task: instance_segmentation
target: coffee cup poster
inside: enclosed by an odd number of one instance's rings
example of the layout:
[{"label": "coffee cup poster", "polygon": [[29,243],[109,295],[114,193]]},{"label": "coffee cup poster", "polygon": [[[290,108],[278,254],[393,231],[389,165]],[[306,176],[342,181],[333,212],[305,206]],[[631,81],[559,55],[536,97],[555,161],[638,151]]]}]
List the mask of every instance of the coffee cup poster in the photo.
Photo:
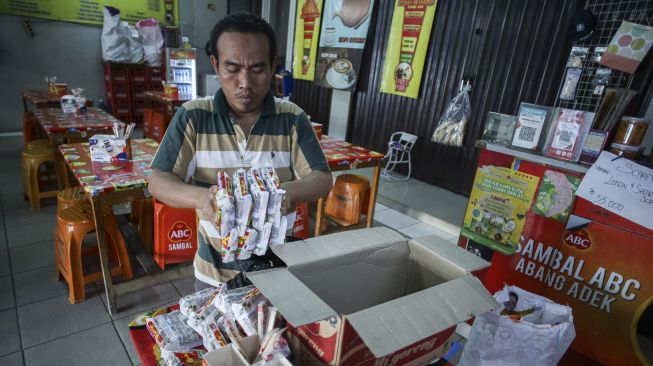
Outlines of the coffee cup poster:
[{"label": "coffee cup poster", "polygon": [[295,39],[293,57],[293,77],[296,79],[308,80],[310,81],[314,80],[317,50],[317,46],[319,37],[320,23],[322,19],[322,14],[323,0],[299,0],[297,6],[295,27]]},{"label": "coffee cup poster", "polygon": [[437,4],[437,0],[395,0],[394,11],[384,65],[381,84],[381,92],[414,98],[418,97],[425,58]]},{"label": "coffee cup poster", "polygon": [[354,90],[357,82],[362,61],[363,50],[365,46],[370,20],[374,4],[374,0],[325,0],[317,60],[315,79],[315,83],[320,86],[349,91]]}]

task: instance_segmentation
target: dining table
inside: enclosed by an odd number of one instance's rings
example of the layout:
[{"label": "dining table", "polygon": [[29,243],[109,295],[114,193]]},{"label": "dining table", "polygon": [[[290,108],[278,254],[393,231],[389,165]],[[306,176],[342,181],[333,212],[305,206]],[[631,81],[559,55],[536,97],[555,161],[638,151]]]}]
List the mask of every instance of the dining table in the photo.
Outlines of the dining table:
[{"label": "dining table", "polygon": [[[53,108],[61,106],[59,96],[53,96],[46,90],[29,90],[25,89],[21,91],[21,95],[25,113],[34,109],[47,108]],[[90,99],[86,98],[86,103],[89,108],[92,104],[94,102]]]},{"label": "dining table", "polygon": [[132,202],[150,197],[147,187],[149,178],[152,172],[150,165],[159,145],[156,141],[149,139],[131,139],[132,159],[128,162],[117,162],[105,163],[92,161],[88,143],[81,143],[63,144],[58,147],[60,153],[70,171],[84,191],[92,205],[96,230],[96,235],[100,256],[101,267],[109,311],[112,315],[118,313],[117,298],[122,295],[193,274],[192,265],[183,265],[162,271],[155,263],[151,253],[143,245],[131,249],[139,264],[144,268],[146,276],[119,283],[113,283],[108,260],[108,248],[105,236],[105,229],[101,214],[105,207],[127,202]]},{"label": "dining table", "polygon": [[58,146],[64,143],[71,143],[84,141],[96,134],[113,134],[112,130],[115,123],[120,122],[119,120],[101,109],[94,107],[87,108],[86,112],[82,113],[64,113],[59,106],[58,108],[40,108],[33,111],[35,117],[41,129],[48,138],[53,149],[55,161],[55,167],[59,189],[69,187],[70,183],[66,172],[65,165],[58,150]]}]

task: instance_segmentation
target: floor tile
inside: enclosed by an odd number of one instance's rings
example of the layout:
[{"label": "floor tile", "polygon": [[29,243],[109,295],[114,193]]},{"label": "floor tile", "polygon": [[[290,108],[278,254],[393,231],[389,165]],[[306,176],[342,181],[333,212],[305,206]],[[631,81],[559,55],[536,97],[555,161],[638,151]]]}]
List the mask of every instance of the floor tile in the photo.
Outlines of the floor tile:
[{"label": "floor tile", "polygon": [[125,318],[114,321],[113,324],[122,342],[125,347],[130,358],[133,364],[140,364],[141,362],[135,347],[129,334],[129,329],[128,325],[134,320],[135,316],[131,316]]},{"label": "floor tile", "polygon": [[21,350],[18,325],[16,320],[16,308],[11,309],[0,312],[0,333],[3,339],[0,343],[0,356],[7,355]]},{"label": "floor tile", "polygon": [[7,250],[0,250],[0,276],[5,276],[11,274],[11,270],[9,264],[9,251]]},{"label": "floor tile", "polygon": [[5,219],[6,226],[9,228],[30,224],[46,222],[55,222],[56,218],[56,206],[47,206],[42,208],[39,210],[32,210],[28,207],[6,210]]},{"label": "floor tile", "polygon": [[40,243],[21,246],[9,249],[13,273],[18,273],[55,264],[54,251],[54,246],[53,241],[49,240]]},{"label": "floor tile", "polygon": [[388,209],[389,210],[382,211],[375,215],[375,219],[388,226],[394,229],[399,229],[411,225],[418,223],[418,221],[408,216],[398,212],[394,210]]},{"label": "floor tile", "polygon": [[14,307],[15,305],[14,293],[13,289],[12,278],[11,276],[0,277],[0,311],[10,308]]},{"label": "floor tile", "polygon": [[7,366],[22,366],[24,365],[22,352],[17,352],[4,356],[0,357],[0,365]]},{"label": "floor tile", "polygon": [[[142,312],[154,309],[164,304],[179,301],[180,295],[171,283],[164,283],[156,286],[122,295],[117,298],[117,304],[118,312],[112,315],[113,320],[121,319]],[[98,288],[102,294],[101,298],[105,305],[107,300],[103,288]]]},{"label": "floor tile", "polygon": [[377,202],[375,205],[375,215],[382,211],[388,210],[389,209],[388,207],[381,204]]},{"label": "floor tile", "polygon": [[31,348],[25,350],[25,360],[27,366],[74,365],[92,365],[96,366],[105,365],[131,365],[130,360],[111,322],[103,325],[86,330]]},{"label": "floor tile", "polygon": [[195,281],[196,281],[194,276],[191,276],[172,281],[172,283],[176,289],[177,289],[181,296],[185,296],[191,294],[195,292]]},{"label": "floor tile", "polygon": [[400,229],[399,231],[408,236],[414,238],[425,236],[434,235],[438,236],[446,240],[451,240],[455,238],[454,236],[444,231],[438,229],[432,226],[422,223],[418,223]]},{"label": "floor tile", "polygon": [[65,280],[58,281],[55,274],[56,269],[55,265],[24,272],[14,275],[14,283],[16,290],[16,300],[18,305],[21,305],[61,295],[68,294],[68,288]]},{"label": "floor tile", "polygon": [[56,223],[56,219],[53,214],[51,220],[38,223],[38,226],[33,223],[11,227],[8,227],[7,232],[7,243],[9,248],[13,248],[45,241],[48,240],[53,242],[54,230]]},{"label": "floor tile", "polygon": [[111,321],[99,296],[89,298],[77,304],[70,304],[67,295],[61,296],[19,307],[18,310],[23,347],[26,348],[105,323]]}]

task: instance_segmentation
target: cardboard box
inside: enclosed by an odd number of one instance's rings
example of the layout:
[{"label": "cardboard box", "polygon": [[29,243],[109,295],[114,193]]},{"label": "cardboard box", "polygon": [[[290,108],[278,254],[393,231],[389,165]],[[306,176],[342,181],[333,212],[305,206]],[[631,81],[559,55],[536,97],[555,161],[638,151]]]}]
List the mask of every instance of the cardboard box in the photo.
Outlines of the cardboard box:
[{"label": "cardboard box", "polygon": [[[253,335],[243,339],[240,344],[244,354],[237,352],[231,343],[226,346],[210,352],[204,355],[202,363],[203,366],[249,366],[257,356],[259,351],[259,346],[258,335]],[[266,366],[289,366],[293,365],[285,358],[265,363]]]},{"label": "cardboard box", "polygon": [[435,236],[413,239],[407,239],[386,227],[343,232],[286,244],[272,249],[289,266],[248,274],[249,278],[263,293],[287,320],[292,337],[299,339],[302,348],[293,350],[297,364],[358,365],[382,365],[417,364],[446,353],[457,323],[499,306],[479,281],[470,273],[487,267],[489,263]]}]

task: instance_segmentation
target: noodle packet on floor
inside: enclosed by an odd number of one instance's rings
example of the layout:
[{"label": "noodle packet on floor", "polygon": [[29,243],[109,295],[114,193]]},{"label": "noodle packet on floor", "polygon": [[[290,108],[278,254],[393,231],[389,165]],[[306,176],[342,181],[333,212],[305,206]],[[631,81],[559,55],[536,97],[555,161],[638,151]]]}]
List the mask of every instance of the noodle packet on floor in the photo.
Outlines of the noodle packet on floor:
[{"label": "noodle packet on floor", "polygon": [[235,211],[233,191],[230,177],[223,171],[218,172],[217,183],[218,190],[215,196],[215,205],[217,217],[216,218],[216,228],[220,236],[221,237],[225,237],[235,225]]},{"label": "noodle packet on floor", "polygon": [[217,288],[207,288],[198,292],[182,297],[179,302],[180,307],[180,311],[184,316],[189,317],[201,311],[207,304],[211,302],[213,298],[223,288],[221,286]]},{"label": "noodle packet on floor", "polygon": [[269,193],[266,189],[259,170],[260,169],[252,168],[247,173],[247,179],[249,186],[250,193],[252,196],[253,205],[252,212],[252,226],[258,230],[262,229],[265,222],[268,202],[269,197]]},{"label": "noodle packet on floor", "polygon": [[244,296],[236,301],[231,302],[231,310],[233,318],[246,335],[249,336],[258,334],[257,328],[258,314],[258,304],[261,302],[267,302],[267,299],[263,295],[258,288],[254,288]]},{"label": "noodle packet on floor", "polygon": [[203,356],[208,352],[203,349],[195,349],[188,352],[183,353],[169,352],[161,349],[161,358],[164,362],[166,366],[177,366],[198,365],[202,365]]},{"label": "noodle packet on floor", "polygon": [[221,312],[225,314],[230,311],[231,305],[232,302],[236,302],[253,290],[256,287],[249,285],[251,286],[247,286],[226,291],[219,294],[215,297],[213,301],[213,305]]}]

